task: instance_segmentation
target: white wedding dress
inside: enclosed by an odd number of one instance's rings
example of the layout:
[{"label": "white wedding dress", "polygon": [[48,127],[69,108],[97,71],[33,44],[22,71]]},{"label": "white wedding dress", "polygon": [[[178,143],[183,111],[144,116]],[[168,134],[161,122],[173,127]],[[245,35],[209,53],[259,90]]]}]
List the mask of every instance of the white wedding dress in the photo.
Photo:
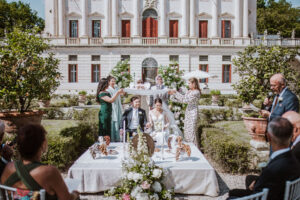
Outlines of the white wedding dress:
[{"label": "white wedding dress", "polygon": [[[169,128],[168,130],[169,122],[168,118],[164,111],[157,116],[155,114],[153,109],[149,114],[149,119],[152,126],[152,130],[150,134],[154,141],[155,141],[160,145],[164,143],[166,144],[166,137],[169,133]],[[165,141],[162,140],[165,139]],[[163,128],[164,127],[166,128]]]}]

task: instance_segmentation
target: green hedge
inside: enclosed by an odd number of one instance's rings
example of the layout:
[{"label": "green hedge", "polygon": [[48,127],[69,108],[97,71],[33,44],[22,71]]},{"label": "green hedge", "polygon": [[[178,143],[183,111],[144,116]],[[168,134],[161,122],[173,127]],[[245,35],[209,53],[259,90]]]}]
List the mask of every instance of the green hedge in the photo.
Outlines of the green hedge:
[{"label": "green hedge", "polygon": [[250,144],[238,139],[238,138],[231,135],[218,128],[200,128],[201,142],[201,147],[203,151],[219,164],[221,165],[226,172],[235,173],[244,173],[250,170],[249,166],[251,158],[250,148]]}]

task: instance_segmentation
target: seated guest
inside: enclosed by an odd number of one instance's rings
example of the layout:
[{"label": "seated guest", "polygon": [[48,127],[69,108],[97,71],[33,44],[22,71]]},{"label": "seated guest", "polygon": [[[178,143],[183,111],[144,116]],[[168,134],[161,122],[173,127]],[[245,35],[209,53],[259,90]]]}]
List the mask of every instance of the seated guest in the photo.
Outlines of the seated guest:
[{"label": "seated guest", "polygon": [[52,199],[69,200],[77,199],[79,194],[74,191],[70,194],[66,185],[58,169],[52,166],[41,164],[41,156],[47,149],[46,130],[40,125],[34,124],[26,125],[19,129],[17,137],[17,147],[21,156],[21,160],[13,162],[8,163],[6,167],[3,172],[1,179],[1,184],[21,189],[25,189],[34,191],[38,191],[41,189],[46,189],[46,199],[48,200]]},{"label": "seated guest", "polygon": [[[131,107],[125,110],[124,115],[123,113],[122,119],[120,125],[120,132],[122,135],[124,131],[122,130],[125,129],[127,134],[128,133],[132,136],[134,132],[135,133],[137,132],[137,128],[140,128],[141,131],[144,131],[144,127],[147,126],[149,126],[149,124],[147,124],[147,119],[145,110],[141,109],[140,106],[140,98],[136,96],[135,96],[131,98]],[[125,127],[123,127],[124,125],[124,121],[125,123]]]},{"label": "seated guest", "polygon": [[0,120],[0,152],[1,156],[0,161],[0,176],[1,176],[4,169],[7,163],[10,161],[13,154],[13,151],[9,144],[1,144],[2,141],[4,136],[5,130],[5,126],[4,122]]},{"label": "seated guest", "polygon": [[291,111],[287,111],[289,112],[284,113],[282,117],[288,119],[292,124],[294,129],[293,130],[292,147],[292,151],[294,155],[298,160],[300,163],[300,114],[296,113],[298,112]]},{"label": "seated guest", "polygon": [[288,120],[281,117],[277,117],[272,120],[268,125],[268,138],[274,151],[270,158],[267,166],[263,170],[261,174],[254,183],[253,187],[249,187],[245,190],[239,189],[229,190],[229,199],[233,199],[236,197],[240,197],[250,195],[262,191],[263,188],[269,188],[268,200],[282,200],[284,196],[285,185],[286,181],[290,180],[294,180],[300,177],[300,164],[294,156],[289,148],[293,132],[293,126]]}]

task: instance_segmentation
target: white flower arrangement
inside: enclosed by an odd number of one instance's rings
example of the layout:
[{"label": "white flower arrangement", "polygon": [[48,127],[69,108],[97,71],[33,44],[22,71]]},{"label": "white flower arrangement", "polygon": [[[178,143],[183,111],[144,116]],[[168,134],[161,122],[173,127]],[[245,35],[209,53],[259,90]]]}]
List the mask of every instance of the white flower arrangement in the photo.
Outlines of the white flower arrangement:
[{"label": "white flower arrangement", "polygon": [[149,157],[147,144],[144,137],[142,133],[138,129],[138,134],[139,138],[137,146],[137,149],[134,149],[130,141],[129,144],[129,158],[123,161],[122,168],[122,177],[121,186],[113,188],[105,192],[105,197],[110,197],[114,196],[117,200],[169,200],[173,199],[174,192],[167,190],[162,181],[164,177],[165,171],[161,168],[155,165],[154,161]]}]

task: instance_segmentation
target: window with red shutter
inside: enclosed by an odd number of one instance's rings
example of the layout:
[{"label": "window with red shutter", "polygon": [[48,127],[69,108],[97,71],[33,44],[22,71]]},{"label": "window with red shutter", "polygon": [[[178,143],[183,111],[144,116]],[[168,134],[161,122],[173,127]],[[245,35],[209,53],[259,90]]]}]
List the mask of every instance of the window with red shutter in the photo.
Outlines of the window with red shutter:
[{"label": "window with red shutter", "polygon": [[206,20],[202,20],[200,21],[199,22],[199,38],[207,38],[207,31],[208,21]]},{"label": "window with red shutter", "polygon": [[130,37],[130,20],[122,20],[122,37]]},{"label": "window with red shutter", "polygon": [[231,21],[229,20],[222,20],[222,38],[231,38]]},{"label": "window with red shutter", "polygon": [[178,20],[170,20],[169,25],[169,37],[176,37],[174,38],[178,37]]}]

